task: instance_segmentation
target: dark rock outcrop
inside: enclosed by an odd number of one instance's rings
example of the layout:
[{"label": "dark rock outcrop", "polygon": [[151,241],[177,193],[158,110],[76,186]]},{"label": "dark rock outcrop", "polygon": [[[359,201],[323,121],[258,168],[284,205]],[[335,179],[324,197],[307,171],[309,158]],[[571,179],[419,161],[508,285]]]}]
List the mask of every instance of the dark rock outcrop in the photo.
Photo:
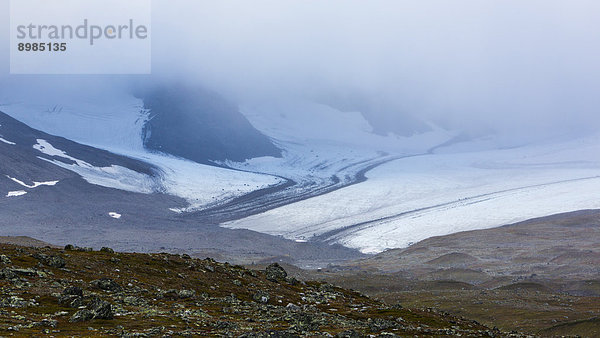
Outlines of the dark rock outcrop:
[{"label": "dark rock outcrop", "polygon": [[274,145],[270,139],[254,128],[246,118],[241,114],[236,106],[217,94],[200,88],[194,88],[180,85],[171,87],[161,87],[142,94],[145,106],[150,112],[150,118],[144,129],[145,148],[175,155],[201,163],[209,164],[213,161],[222,161],[226,160],[241,161],[255,157],[268,156],[281,157],[281,151]]},{"label": "dark rock outcrop", "polygon": [[277,263],[273,263],[268,266],[265,270],[266,276],[267,279],[274,282],[284,281],[285,280],[287,276],[287,272]]}]

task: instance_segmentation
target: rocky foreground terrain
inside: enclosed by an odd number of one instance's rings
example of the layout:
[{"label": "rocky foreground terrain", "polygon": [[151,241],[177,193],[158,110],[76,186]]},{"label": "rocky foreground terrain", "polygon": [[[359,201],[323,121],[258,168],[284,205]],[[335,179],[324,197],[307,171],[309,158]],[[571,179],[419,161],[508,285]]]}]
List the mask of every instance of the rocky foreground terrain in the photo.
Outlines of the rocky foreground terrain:
[{"label": "rocky foreground terrain", "polygon": [[277,264],[272,264],[260,271],[218,262],[211,259],[197,259],[186,255],[117,253],[106,247],[98,251],[70,246],[64,248],[20,246],[12,244],[1,244],[0,267],[0,336],[107,336],[229,336],[262,337],[329,336],[347,337],[409,335],[462,336],[510,336],[495,329],[491,329],[474,321],[463,319],[430,309],[413,310],[397,305],[387,305],[356,292],[336,287],[328,283],[303,281],[289,277],[284,269]]},{"label": "rocky foreground terrain", "polygon": [[600,330],[600,211],[583,211],[541,218],[489,230],[472,231],[427,239],[406,249],[390,250],[375,256],[317,270],[303,270],[291,265],[263,263],[244,267],[186,255],[117,253],[110,249],[94,250],[69,246],[62,248],[26,237],[0,237],[0,324],[0,336],[107,336],[176,336],[180,335],[268,337],[321,336],[357,337],[368,336],[518,336],[527,335],[548,337],[561,336],[599,337]]},{"label": "rocky foreground terrain", "polygon": [[600,210],[588,210],[549,216],[491,229],[464,232],[426,239],[407,248],[390,250],[374,256],[316,272],[287,269],[300,277],[321,280],[345,287],[355,289],[392,304],[398,302],[411,307],[431,307],[476,320],[487,325],[496,326],[503,330],[512,330],[545,336],[578,335],[588,337],[600,337]]}]

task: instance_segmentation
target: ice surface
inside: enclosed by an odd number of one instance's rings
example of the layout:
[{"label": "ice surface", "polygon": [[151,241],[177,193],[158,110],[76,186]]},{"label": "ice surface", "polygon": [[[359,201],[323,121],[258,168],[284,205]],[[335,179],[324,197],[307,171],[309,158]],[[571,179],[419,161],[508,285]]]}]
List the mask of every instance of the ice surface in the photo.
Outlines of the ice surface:
[{"label": "ice surface", "polygon": [[284,150],[282,158],[265,157],[251,159],[243,163],[226,162],[227,165],[245,170],[282,176],[293,180],[300,185],[307,184],[316,185],[331,180],[332,175],[343,181],[352,181],[356,173],[366,167],[376,159],[384,159],[389,157],[425,153],[432,147],[444,142],[453,137],[453,133],[434,128],[432,132],[406,137],[391,135],[383,136],[372,133],[372,128],[359,112],[343,112],[326,105],[290,99],[267,103],[241,105],[241,111],[257,129],[273,139],[276,144]]},{"label": "ice surface", "polygon": [[402,247],[429,237],[467,230],[487,228],[540,216],[588,208],[600,208],[600,140],[599,136],[551,141],[499,150],[493,138],[464,142],[430,151],[457,135],[431,127],[433,131],[408,137],[372,135],[370,126],[358,112],[343,112],[325,105],[285,100],[279,102],[242,104],[241,111],[257,129],[273,139],[284,152],[282,158],[255,158],[242,163],[227,162],[234,170],[204,165],[159,153],[151,153],[142,148],[142,127],[148,116],[140,100],[127,95],[99,96],[94,98],[68,99],[4,100],[3,111],[35,128],[80,142],[151,163],[162,171],[162,177],[153,178],[119,166],[99,168],[72,157],[43,140],[38,140],[37,149],[46,154],[72,161],[70,165],[55,159],[48,161],[78,173],[91,183],[126,190],[148,193],[161,191],[185,198],[190,205],[170,208],[177,213],[213,206],[241,195],[283,182],[283,178],[292,179],[304,188],[327,184],[335,177],[344,182],[351,182],[357,172],[378,159],[400,158],[367,172],[368,180],[336,191],[281,207],[223,225],[232,228],[245,228],[302,241],[317,238],[359,249],[364,252],[379,252],[388,248]]},{"label": "ice surface", "polygon": [[367,181],[331,193],[226,224],[229,228],[245,228],[293,239],[309,239],[316,236],[370,253],[379,252],[389,248],[405,247],[411,243],[430,237],[468,230],[488,228],[550,214],[592,208],[600,208],[600,138],[596,136],[577,140],[533,145],[511,149],[452,153],[452,149],[443,154],[432,154],[402,159],[388,163],[369,172]]},{"label": "ice surface", "polygon": [[123,152],[123,154],[158,166],[163,171],[161,182],[164,192],[186,199],[189,205],[184,207],[170,209],[174,212],[184,212],[198,210],[215,205],[253,191],[281,183],[283,179],[273,176],[228,169],[204,165],[191,161],[164,154],[143,152]]},{"label": "ice surface", "polygon": [[79,96],[66,93],[55,92],[50,95],[42,95],[36,96],[23,92],[13,93],[9,91],[0,94],[0,100],[3,112],[35,129],[41,130],[50,134],[61,136],[74,141],[92,146],[99,145],[116,149],[143,149],[141,130],[148,115],[144,109],[142,101],[124,92],[118,91],[89,93]]}]

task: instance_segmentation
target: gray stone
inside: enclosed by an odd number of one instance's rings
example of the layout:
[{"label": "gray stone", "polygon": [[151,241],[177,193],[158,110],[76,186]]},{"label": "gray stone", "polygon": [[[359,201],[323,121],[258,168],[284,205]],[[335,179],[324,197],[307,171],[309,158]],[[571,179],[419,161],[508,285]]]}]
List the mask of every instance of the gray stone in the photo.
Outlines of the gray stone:
[{"label": "gray stone", "polygon": [[92,285],[100,289],[111,292],[116,292],[121,291],[122,287],[117,283],[113,280],[109,278],[102,278],[91,282]]},{"label": "gray stone", "polygon": [[273,263],[268,266],[265,270],[266,276],[267,279],[274,282],[283,281],[285,280],[287,276],[287,272],[277,263]]},{"label": "gray stone", "polygon": [[32,256],[37,259],[43,264],[50,267],[58,268],[62,268],[66,266],[66,262],[65,259],[59,256],[48,255],[39,253],[37,253]]},{"label": "gray stone", "polygon": [[81,322],[90,320],[94,318],[94,314],[89,310],[87,309],[83,309],[78,311],[71,317],[69,321],[72,322]]},{"label": "gray stone", "polygon": [[93,319],[113,319],[114,315],[111,304],[98,298],[96,298],[89,303],[87,307],[93,314]]},{"label": "gray stone", "polygon": [[114,253],[114,250],[111,248],[107,247],[103,247],[99,250],[102,252],[109,253]]},{"label": "gray stone", "polygon": [[253,299],[257,302],[265,304],[269,302],[270,296],[267,292],[263,291],[259,291],[253,295]]},{"label": "gray stone", "polygon": [[12,262],[8,256],[4,255],[0,255],[0,263],[5,264],[3,265],[8,265],[12,264]]}]

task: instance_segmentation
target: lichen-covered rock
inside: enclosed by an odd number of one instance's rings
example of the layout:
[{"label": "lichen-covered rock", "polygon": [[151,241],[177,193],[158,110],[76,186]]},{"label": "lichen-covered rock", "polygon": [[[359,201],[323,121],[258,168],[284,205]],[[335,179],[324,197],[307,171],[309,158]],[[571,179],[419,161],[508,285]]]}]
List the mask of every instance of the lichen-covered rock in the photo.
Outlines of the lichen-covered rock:
[{"label": "lichen-covered rock", "polygon": [[179,298],[184,299],[188,298],[192,298],[195,296],[196,292],[193,290],[181,290],[177,293]]},{"label": "lichen-covered rock", "polygon": [[0,256],[0,263],[5,264],[3,265],[8,265],[12,264],[12,262],[9,257],[3,254],[1,255]]},{"label": "lichen-covered rock", "polygon": [[170,289],[168,290],[163,290],[158,293],[158,298],[171,299],[171,300],[180,299],[192,298],[196,296],[196,292],[192,290],[182,290]]},{"label": "lichen-covered rock", "polygon": [[61,295],[58,300],[58,303],[65,306],[73,308],[80,308],[83,304],[83,292],[81,288],[77,287],[68,287],[63,290]]},{"label": "lichen-covered rock", "polygon": [[326,283],[319,285],[319,291],[324,292],[334,292],[334,286],[330,284]]},{"label": "lichen-covered rock", "polygon": [[400,325],[396,322],[379,318],[369,318],[368,321],[369,330],[372,332],[378,332],[384,330],[393,329],[398,327]]},{"label": "lichen-covered rock", "polygon": [[94,319],[102,319],[109,320],[114,318],[114,313],[112,307],[110,303],[100,299],[101,298],[93,297],[87,304],[85,309],[82,309],[76,312],[70,319],[71,322],[79,322],[86,321]]},{"label": "lichen-covered rock", "polygon": [[109,253],[114,253],[114,250],[111,248],[107,247],[103,247],[99,250],[102,252]]},{"label": "lichen-covered rock", "polygon": [[319,322],[315,315],[309,313],[301,312],[295,312],[288,320],[292,325],[291,327],[296,329],[300,331],[311,331],[318,330],[319,326]]},{"label": "lichen-covered rock", "polygon": [[26,307],[30,305],[29,302],[22,298],[17,296],[12,296],[5,298],[0,301],[0,307],[21,308]]},{"label": "lichen-covered rock", "polygon": [[270,296],[267,292],[263,291],[258,291],[253,295],[253,299],[257,302],[265,304],[269,302]]},{"label": "lichen-covered rock", "polygon": [[338,333],[334,336],[337,338],[362,338],[367,336],[360,334],[353,330],[349,330]]},{"label": "lichen-covered rock", "polygon": [[266,267],[265,271],[266,277],[269,280],[274,282],[283,281],[285,280],[287,276],[287,272],[277,263],[273,263]]},{"label": "lichen-covered rock", "polygon": [[98,298],[94,298],[87,306],[87,309],[91,311],[94,319],[113,319],[114,315],[111,304],[105,301]]},{"label": "lichen-covered rock", "polygon": [[83,297],[83,290],[80,288],[76,286],[71,286],[73,287],[68,287],[63,290],[62,294],[65,295],[70,295]]},{"label": "lichen-covered rock", "polygon": [[87,321],[93,319],[94,315],[90,310],[86,309],[82,309],[78,311],[68,320],[73,323]]},{"label": "lichen-covered rock", "polygon": [[32,323],[32,327],[47,327],[56,328],[58,323],[58,321],[56,320],[48,319],[44,319],[38,322],[34,322]]},{"label": "lichen-covered rock", "polygon": [[44,254],[40,253],[37,253],[32,256],[37,259],[43,264],[50,267],[58,268],[62,268],[66,266],[66,262],[65,259],[59,256],[49,255]]},{"label": "lichen-covered rock", "polygon": [[287,310],[295,312],[296,311],[300,311],[301,309],[300,307],[292,303],[288,303],[286,307]]},{"label": "lichen-covered rock", "polygon": [[122,287],[116,282],[112,279],[108,278],[100,278],[100,279],[92,281],[90,284],[93,286],[105,291],[113,292],[117,292],[122,290]]},{"label": "lichen-covered rock", "polygon": [[127,305],[136,306],[144,305],[146,302],[146,300],[140,297],[132,296],[128,296],[123,299],[123,303]]},{"label": "lichen-covered rock", "polygon": [[0,270],[0,279],[4,279],[11,280],[17,278],[17,274],[11,269],[5,269],[7,268]]}]

